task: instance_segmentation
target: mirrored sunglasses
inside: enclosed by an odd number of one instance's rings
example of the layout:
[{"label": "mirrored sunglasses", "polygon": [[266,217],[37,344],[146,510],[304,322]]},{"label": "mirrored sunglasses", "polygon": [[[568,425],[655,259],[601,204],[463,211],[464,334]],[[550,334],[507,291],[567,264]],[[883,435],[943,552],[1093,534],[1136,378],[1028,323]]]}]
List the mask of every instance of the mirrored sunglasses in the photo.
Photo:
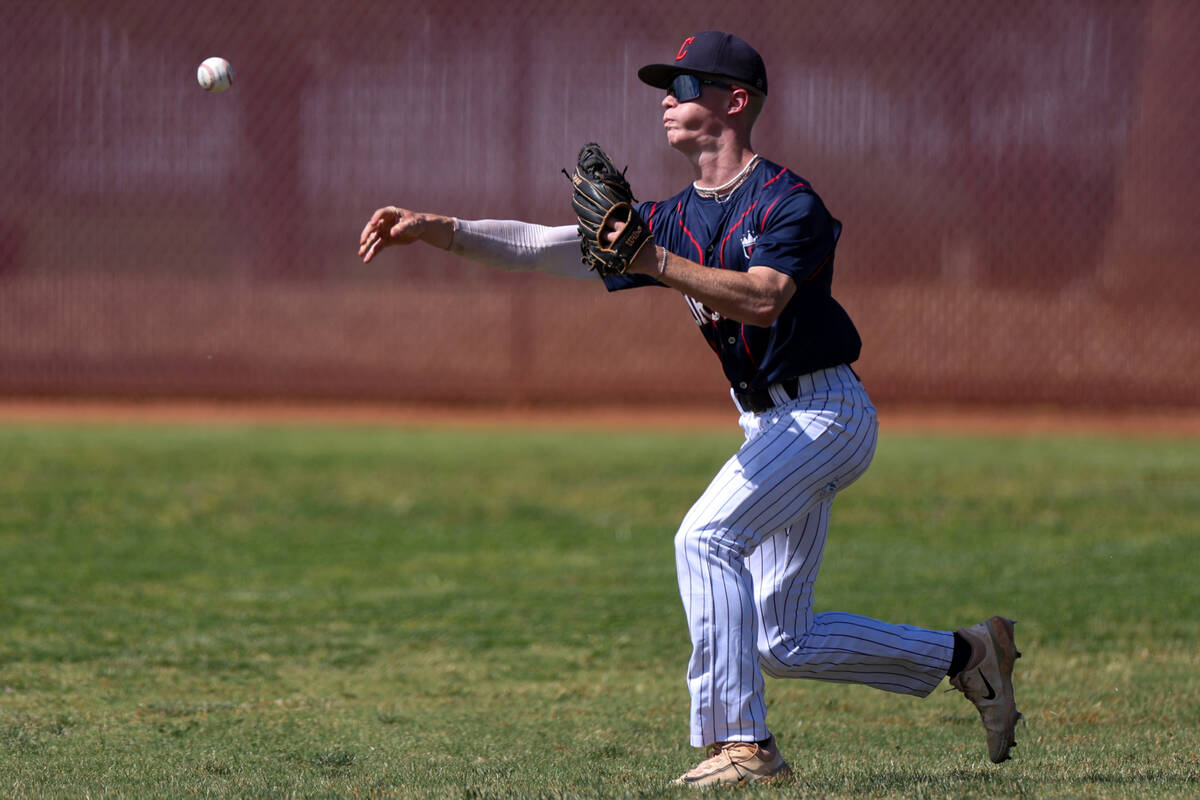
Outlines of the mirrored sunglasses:
[{"label": "mirrored sunglasses", "polygon": [[732,88],[731,84],[709,79],[701,78],[691,74],[683,73],[676,76],[667,89],[667,93],[674,96],[678,102],[686,102],[694,100],[701,96],[703,86],[711,85],[723,88]]}]

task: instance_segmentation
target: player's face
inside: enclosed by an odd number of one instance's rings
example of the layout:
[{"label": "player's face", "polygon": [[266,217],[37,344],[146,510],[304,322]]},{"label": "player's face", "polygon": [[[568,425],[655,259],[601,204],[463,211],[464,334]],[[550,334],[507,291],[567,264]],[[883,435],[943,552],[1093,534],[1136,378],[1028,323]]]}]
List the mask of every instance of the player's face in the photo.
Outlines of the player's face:
[{"label": "player's face", "polygon": [[725,129],[730,96],[730,88],[713,85],[702,85],[700,97],[681,102],[669,91],[662,100],[663,122],[669,145],[682,151],[700,150],[717,140]]}]

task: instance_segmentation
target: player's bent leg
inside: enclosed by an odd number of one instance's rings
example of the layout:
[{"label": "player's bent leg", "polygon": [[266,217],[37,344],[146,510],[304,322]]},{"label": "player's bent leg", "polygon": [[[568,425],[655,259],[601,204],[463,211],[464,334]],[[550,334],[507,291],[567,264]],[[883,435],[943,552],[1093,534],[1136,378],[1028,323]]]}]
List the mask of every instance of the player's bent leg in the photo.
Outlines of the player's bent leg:
[{"label": "player's bent leg", "polygon": [[789,668],[777,656],[779,643],[804,634],[813,624],[813,590],[823,555],[832,503],[827,499],[802,519],[765,540],[747,559],[754,586],[757,617],[758,648],[761,668],[771,677],[783,677]]},{"label": "player's bent leg", "polygon": [[810,628],[797,634],[769,638],[760,655],[764,671],[773,676],[865,685],[885,691],[921,697],[929,696],[945,676],[953,650],[953,635],[949,632],[895,624],[843,612],[824,612],[814,615]]},{"label": "player's bent leg", "polygon": [[1015,728],[1022,715],[1016,708],[1012,677],[1015,659],[1021,656],[1015,645],[1014,624],[1012,620],[996,616],[970,627],[961,629],[957,633],[972,644],[972,654],[965,668],[951,678],[951,685],[963,693],[977,708],[986,732],[990,760],[999,764],[1008,759],[1011,747],[1015,746]]},{"label": "player's bent leg", "polygon": [[887,623],[865,617],[838,612],[813,615],[813,591],[824,548],[831,509],[831,500],[825,500],[788,528],[767,539],[746,559],[754,583],[758,622],[758,648],[762,670],[773,677],[806,678],[832,682],[859,683],[889,691],[925,697],[942,681],[953,651],[952,633]]}]

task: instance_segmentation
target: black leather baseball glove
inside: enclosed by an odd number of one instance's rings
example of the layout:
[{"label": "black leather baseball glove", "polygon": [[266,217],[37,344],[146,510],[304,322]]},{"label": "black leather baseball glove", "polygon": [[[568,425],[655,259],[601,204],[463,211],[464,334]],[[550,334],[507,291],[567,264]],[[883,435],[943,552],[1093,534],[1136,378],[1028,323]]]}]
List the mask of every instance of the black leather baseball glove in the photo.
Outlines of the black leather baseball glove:
[{"label": "black leather baseball glove", "polygon": [[[572,205],[579,222],[578,229],[581,241],[582,262],[601,275],[623,274],[645,245],[654,242],[646,224],[633,208],[634,198],[623,171],[619,171],[597,143],[588,143],[580,150],[574,175],[568,175],[573,183]],[[625,222],[625,226],[617,240],[610,246],[605,245],[600,238],[601,231],[609,220]]]}]

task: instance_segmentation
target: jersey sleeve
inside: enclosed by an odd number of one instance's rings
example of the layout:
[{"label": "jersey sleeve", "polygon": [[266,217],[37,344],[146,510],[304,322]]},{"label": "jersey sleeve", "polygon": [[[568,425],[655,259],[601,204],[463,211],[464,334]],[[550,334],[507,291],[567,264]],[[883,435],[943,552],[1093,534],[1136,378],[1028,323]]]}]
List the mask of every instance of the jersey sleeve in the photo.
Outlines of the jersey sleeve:
[{"label": "jersey sleeve", "polygon": [[797,191],[783,197],[766,211],[762,232],[755,243],[747,267],[766,266],[785,273],[798,282],[810,278],[819,270],[833,251],[840,233],[840,224],[828,212],[818,197],[812,193]]},{"label": "jersey sleeve", "polygon": [[[666,285],[651,276],[642,274],[624,274],[620,275],[601,276],[606,288],[611,292],[620,290],[650,286],[664,287]],[[634,209],[647,224],[653,234],[655,221],[654,214],[662,204],[651,202],[634,203]]]}]

